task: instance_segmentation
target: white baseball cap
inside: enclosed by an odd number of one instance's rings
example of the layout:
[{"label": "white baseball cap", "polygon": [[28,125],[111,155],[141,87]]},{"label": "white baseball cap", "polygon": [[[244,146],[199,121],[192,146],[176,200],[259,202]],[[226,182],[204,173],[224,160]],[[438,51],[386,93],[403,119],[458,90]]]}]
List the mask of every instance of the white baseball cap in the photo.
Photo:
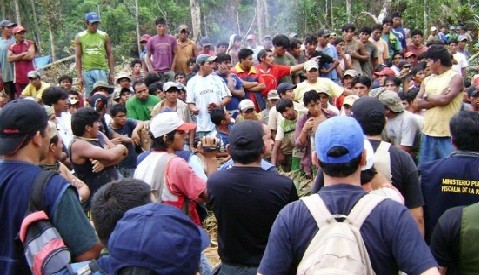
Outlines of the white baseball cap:
[{"label": "white baseball cap", "polygon": [[180,118],[176,112],[164,112],[159,114],[152,118],[150,125],[150,131],[155,138],[165,135],[175,130],[192,130],[196,128],[196,124],[192,123],[186,123]]},{"label": "white baseball cap", "polygon": [[254,105],[253,101],[252,101],[248,99],[245,99],[240,102],[238,107],[240,111],[245,111],[249,109],[255,109],[255,105]]}]

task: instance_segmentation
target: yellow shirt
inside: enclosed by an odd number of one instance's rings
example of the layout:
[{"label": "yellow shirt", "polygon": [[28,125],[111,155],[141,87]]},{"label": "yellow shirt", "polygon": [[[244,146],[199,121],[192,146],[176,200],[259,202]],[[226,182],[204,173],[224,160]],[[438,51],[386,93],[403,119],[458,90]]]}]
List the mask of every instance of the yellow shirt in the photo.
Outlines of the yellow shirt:
[{"label": "yellow shirt", "polygon": [[[425,111],[424,120],[423,133],[429,136],[436,137],[449,137],[451,136],[449,124],[451,118],[460,111],[463,96],[460,92],[447,106],[436,106]],[[425,95],[440,95],[444,90],[450,86],[451,79],[458,73],[451,69],[441,74],[429,76],[424,79],[425,91]]]},{"label": "yellow shirt", "polygon": [[315,83],[310,83],[306,81],[297,84],[297,88],[293,90],[294,94],[294,100],[298,101],[299,103],[303,104],[303,98],[305,93],[311,90],[315,90],[319,92],[321,90],[325,90],[329,91],[329,97],[336,97],[342,94],[344,90],[344,88],[340,86],[336,83],[331,80],[331,79],[323,77],[318,77],[317,82]]},{"label": "yellow shirt", "polygon": [[50,83],[46,83],[42,82],[40,89],[37,90],[31,83],[27,85],[23,91],[22,92],[22,96],[27,97],[32,97],[38,100],[41,100],[42,96],[44,90],[50,87]]}]

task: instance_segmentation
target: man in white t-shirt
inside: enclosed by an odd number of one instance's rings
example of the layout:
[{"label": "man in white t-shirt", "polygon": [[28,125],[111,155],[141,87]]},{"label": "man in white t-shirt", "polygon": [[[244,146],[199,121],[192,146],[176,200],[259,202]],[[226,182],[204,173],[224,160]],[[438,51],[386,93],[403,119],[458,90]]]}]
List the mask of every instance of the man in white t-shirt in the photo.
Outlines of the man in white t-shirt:
[{"label": "man in white t-shirt", "polygon": [[468,76],[467,75],[466,70],[469,65],[469,63],[466,57],[463,53],[458,52],[458,41],[456,40],[450,40],[448,49],[450,53],[453,57],[453,64],[452,69],[458,73],[461,74],[464,79]]},{"label": "man in white t-shirt", "polygon": [[186,102],[188,105],[191,112],[197,116],[197,134],[196,138],[200,139],[204,136],[210,134],[215,128],[215,124],[211,122],[211,118],[209,112],[210,109],[221,106],[225,106],[231,101],[231,93],[222,79],[218,76],[211,74],[213,71],[213,67],[216,57],[205,54],[200,54],[196,60],[199,70],[197,74],[188,81],[186,90],[187,92]]},{"label": "man in white t-shirt", "polygon": [[385,127],[387,138],[393,145],[398,147],[410,154],[413,160],[417,160],[417,155],[420,143],[421,129],[413,113],[406,111],[398,94],[392,91],[387,90],[379,95],[379,99],[385,106],[385,115],[387,119],[387,122]]}]

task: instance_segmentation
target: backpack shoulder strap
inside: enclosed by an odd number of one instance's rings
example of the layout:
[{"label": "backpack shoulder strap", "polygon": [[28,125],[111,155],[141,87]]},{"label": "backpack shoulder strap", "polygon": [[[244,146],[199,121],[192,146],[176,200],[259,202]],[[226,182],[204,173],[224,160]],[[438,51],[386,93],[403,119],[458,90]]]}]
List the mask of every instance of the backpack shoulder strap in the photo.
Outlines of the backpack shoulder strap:
[{"label": "backpack shoulder strap", "polygon": [[57,173],[53,171],[47,170],[42,169],[39,173],[35,178],[32,184],[30,192],[29,207],[29,211],[32,212],[43,210],[45,210],[44,197],[44,190],[51,177]]},{"label": "backpack shoulder strap", "polygon": [[351,222],[359,229],[362,225],[365,220],[370,214],[372,210],[376,208],[379,203],[386,199],[386,197],[381,196],[373,194],[367,194],[359,200],[353,208],[350,213],[346,218]]},{"label": "backpack shoulder strap", "polygon": [[389,150],[391,144],[387,142],[381,141],[375,153],[374,154],[375,158],[374,165],[376,169],[380,172],[381,172],[390,182],[392,178],[391,169],[391,162]]},{"label": "backpack shoulder strap", "polygon": [[301,199],[311,213],[311,214],[317,223],[318,227],[320,228],[326,224],[330,221],[335,220],[328,209],[327,208],[322,198],[317,194],[314,194],[309,196],[303,197]]}]

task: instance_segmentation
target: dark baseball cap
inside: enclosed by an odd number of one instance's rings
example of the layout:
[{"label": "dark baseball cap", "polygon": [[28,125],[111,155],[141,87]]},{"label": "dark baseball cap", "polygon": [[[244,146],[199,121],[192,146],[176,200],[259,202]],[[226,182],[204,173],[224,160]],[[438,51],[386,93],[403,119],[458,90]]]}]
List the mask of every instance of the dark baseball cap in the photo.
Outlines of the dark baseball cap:
[{"label": "dark baseball cap", "polygon": [[6,104],[0,112],[0,155],[9,155],[15,153],[29,135],[33,135],[38,131],[44,130],[48,123],[48,117],[44,108],[34,101],[26,99],[21,99],[17,100],[14,100]]},{"label": "dark baseball cap", "polygon": [[351,109],[352,115],[359,123],[362,127],[367,124],[372,123],[380,123],[384,121],[385,117],[385,107],[383,103],[378,99],[374,97],[364,96],[354,102],[354,104]]},{"label": "dark baseball cap", "polygon": [[277,89],[276,89],[279,95],[280,95],[286,92],[286,90],[291,90],[296,89],[297,86],[291,83],[280,83],[277,87]]},{"label": "dark baseball cap", "polygon": [[259,122],[250,120],[245,120],[234,125],[231,130],[229,140],[231,148],[237,150],[249,150],[261,148],[264,146],[263,135],[264,135],[264,131],[262,126]]}]

